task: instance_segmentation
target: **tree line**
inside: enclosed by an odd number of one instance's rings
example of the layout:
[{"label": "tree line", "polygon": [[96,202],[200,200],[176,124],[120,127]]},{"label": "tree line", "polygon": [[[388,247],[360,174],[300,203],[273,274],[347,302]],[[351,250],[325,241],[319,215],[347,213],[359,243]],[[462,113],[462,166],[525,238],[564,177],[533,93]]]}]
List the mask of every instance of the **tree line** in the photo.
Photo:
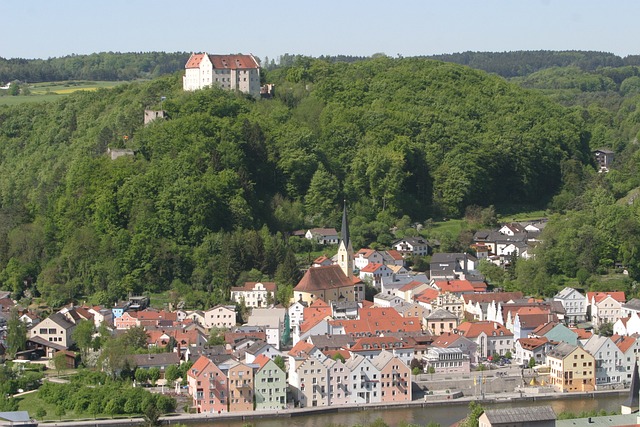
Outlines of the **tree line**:
[{"label": "tree line", "polygon": [[186,62],[190,54],[185,52],[166,53],[162,52],[144,52],[137,53],[103,52],[86,55],[71,55],[57,58],[37,59],[12,58],[8,59],[0,57],[0,82],[8,82],[17,80],[30,83],[71,80],[128,81],[143,78],[153,78],[183,70]]},{"label": "tree line", "polygon": [[[513,204],[545,205],[552,201],[558,211],[566,210],[585,185],[584,177],[594,170],[591,151],[597,133],[622,135],[607,111],[559,105],[545,95],[462,66],[420,58],[390,58],[382,55],[349,64],[296,56],[291,65],[266,71],[264,77],[278,88],[274,99],[258,100],[214,88],[184,93],[178,74],[89,93],[76,93],[56,102],[0,107],[0,283],[15,294],[41,296],[54,305],[81,297],[103,304],[130,293],[172,291],[202,305],[225,300],[229,288],[249,278],[274,279],[291,287],[299,276],[294,253],[301,255],[311,250],[289,236],[292,230],[315,226],[339,226],[343,199],[347,199],[354,246],[388,245],[395,236],[389,230],[399,222],[422,222],[442,216],[460,217],[468,205]],[[169,119],[142,126],[144,108],[166,109]],[[633,185],[632,167],[613,184],[620,194]],[[136,154],[112,160],[104,154],[108,148],[128,148]]]}]

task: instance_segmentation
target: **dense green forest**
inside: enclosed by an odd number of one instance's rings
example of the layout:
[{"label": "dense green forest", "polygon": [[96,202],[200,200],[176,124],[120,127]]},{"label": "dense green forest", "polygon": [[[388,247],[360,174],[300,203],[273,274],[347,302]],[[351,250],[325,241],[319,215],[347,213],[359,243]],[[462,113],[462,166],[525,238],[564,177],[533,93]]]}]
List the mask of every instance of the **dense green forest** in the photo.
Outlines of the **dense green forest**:
[{"label": "dense green forest", "polygon": [[182,70],[190,54],[185,52],[168,53],[162,52],[134,53],[105,52],[88,55],[72,55],[60,58],[38,59],[29,59],[17,58],[7,59],[0,57],[0,82],[7,82],[17,80],[30,83],[67,80],[105,80],[109,81],[132,80],[142,78],[152,78]]},{"label": "dense green forest", "polygon": [[[354,247],[388,245],[394,237],[390,227],[442,217],[462,217],[469,206],[509,205],[548,206],[551,216],[544,254],[530,262],[520,261],[512,273],[497,277],[507,286],[526,287],[544,295],[563,283],[559,278],[601,274],[622,261],[636,278],[640,259],[635,243],[640,223],[635,205],[613,203],[638,186],[636,136],[640,127],[635,111],[640,99],[635,88],[636,73],[590,93],[578,87],[546,89],[555,76],[510,84],[501,77],[459,65],[420,58],[377,57],[350,62],[297,56],[265,72],[264,79],[277,85],[276,97],[258,100],[213,88],[185,94],[181,88],[181,73],[89,93],[77,93],[55,102],[0,108],[0,283],[16,295],[41,295],[54,306],[76,298],[106,304],[129,293],[171,291],[197,307],[225,300],[228,288],[247,278],[275,278],[278,283],[293,285],[299,276],[294,254],[312,250],[304,242],[286,238],[290,231],[307,226],[338,226],[343,198],[348,200]],[[616,168],[605,176],[596,173],[590,151],[605,144],[619,153]],[[468,250],[468,228],[465,236],[441,236],[444,250]],[[144,108],[164,108],[170,119],[143,126]],[[105,153],[108,148],[133,148],[135,155],[111,160]]]}]

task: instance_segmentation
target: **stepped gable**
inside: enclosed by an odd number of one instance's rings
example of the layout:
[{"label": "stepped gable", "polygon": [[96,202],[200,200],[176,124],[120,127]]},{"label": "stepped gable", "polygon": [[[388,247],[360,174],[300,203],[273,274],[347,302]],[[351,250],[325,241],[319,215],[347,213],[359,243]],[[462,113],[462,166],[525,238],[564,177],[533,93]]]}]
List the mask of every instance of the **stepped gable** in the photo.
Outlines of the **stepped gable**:
[{"label": "stepped gable", "polygon": [[467,304],[471,302],[478,303],[490,303],[495,301],[496,303],[500,302],[505,303],[512,300],[515,301],[523,298],[523,292],[517,291],[515,292],[495,292],[491,293],[471,294],[464,294],[463,297],[464,300]]},{"label": "stepped gable", "polygon": [[308,292],[353,286],[353,282],[343,272],[340,266],[336,264],[337,265],[322,266],[308,269],[298,284],[295,288],[295,291]]}]

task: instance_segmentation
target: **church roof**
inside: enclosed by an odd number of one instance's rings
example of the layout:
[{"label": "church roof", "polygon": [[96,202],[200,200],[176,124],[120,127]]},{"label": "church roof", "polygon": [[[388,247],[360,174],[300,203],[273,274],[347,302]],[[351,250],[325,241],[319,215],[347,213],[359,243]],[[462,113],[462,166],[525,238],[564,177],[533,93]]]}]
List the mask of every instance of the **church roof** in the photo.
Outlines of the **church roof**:
[{"label": "church roof", "polygon": [[312,292],[337,288],[349,287],[353,286],[353,282],[343,272],[339,265],[331,265],[327,266],[322,266],[308,269],[294,290],[300,292]]}]

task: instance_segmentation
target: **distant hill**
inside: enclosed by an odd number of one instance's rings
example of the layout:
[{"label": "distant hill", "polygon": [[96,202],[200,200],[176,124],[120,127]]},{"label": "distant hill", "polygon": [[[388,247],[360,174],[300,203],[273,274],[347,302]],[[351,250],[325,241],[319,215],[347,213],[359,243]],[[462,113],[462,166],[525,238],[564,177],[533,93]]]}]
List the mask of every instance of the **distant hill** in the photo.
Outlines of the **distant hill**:
[{"label": "distant hill", "polygon": [[640,65],[640,56],[635,55],[622,58],[611,53],[591,51],[555,51],[542,50],[536,51],[486,52],[468,52],[427,56],[428,58],[447,62],[451,62],[494,73],[506,78],[523,77],[548,68],[573,66],[585,71],[594,71],[602,67],[621,67],[627,65]]},{"label": "distant hill", "polygon": [[104,52],[87,55],[72,55],[58,58],[40,59],[5,59],[0,57],[0,82],[19,80],[31,83],[70,80],[127,81],[142,78],[152,78],[182,70],[190,54],[185,52],[168,53],[162,52],[130,53]]}]

